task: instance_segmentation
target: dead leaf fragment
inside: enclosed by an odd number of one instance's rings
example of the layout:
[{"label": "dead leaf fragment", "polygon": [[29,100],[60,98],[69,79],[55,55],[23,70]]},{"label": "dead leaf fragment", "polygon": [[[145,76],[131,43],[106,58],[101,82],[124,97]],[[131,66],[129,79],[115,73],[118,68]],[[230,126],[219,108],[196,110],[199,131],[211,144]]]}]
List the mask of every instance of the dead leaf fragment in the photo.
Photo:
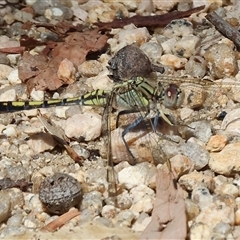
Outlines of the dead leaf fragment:
[{"label": "dead leaf fragment", "polygon": [[[107,42],[108,36],[100,33],[99,29],[95,29],[88,31],[82,32],[78,32],[70,33],[68,37],[66,37],[65,42],[58,43],[48,42],[46,47],[43,52],[39,54],[34,56],[27,52],[24,53],[21,65],[19,67],[19,77],[22,81],[27,83],[27,87],[29,94],[34,87],[37,90],[56,90],[64,84],[68,84],[72,83],[75,79],[75,70],[72,69],[78,66],[83,63],[86,59],[87,55],[92,52],[96,52],[103,49]],[[68,75],[64,75],[63,73],[66,69],[62,69],[61,73],[57,73],[57,69],[65,68],[67,66]],[[65,61],[61,67],[60,64],[66,59],[68,59],[68,65]]]},{"label": "dead leaf fragment", "polygon": [[177,184],[177,189],[174,183],[174,179],[173,174],[169,172],[167,166],[163,165],[158,171],[156,187],[157,194],[155,203],[154,208],[152,214],[152,220],[141,235],[140,239],[186,239],[187,233],[187,222],[185,210],[185,203],[183,197],[183,192],[179,184]]}]

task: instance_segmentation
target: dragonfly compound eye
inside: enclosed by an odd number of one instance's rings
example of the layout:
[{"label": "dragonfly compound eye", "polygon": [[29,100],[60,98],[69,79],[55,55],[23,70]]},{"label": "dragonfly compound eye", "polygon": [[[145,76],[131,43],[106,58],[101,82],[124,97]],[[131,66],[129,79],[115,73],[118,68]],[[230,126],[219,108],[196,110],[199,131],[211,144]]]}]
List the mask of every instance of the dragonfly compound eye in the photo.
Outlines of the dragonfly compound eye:
[{"label": "dragonfly compound eye", "polygon": [[165,90],[164,101],[163,100],[165,107],[170,108],[175,108],[179,107],[182,103],[184,99],[184,92],[182,92],[178,86],[174,84],[170,84],[168,88]]}]

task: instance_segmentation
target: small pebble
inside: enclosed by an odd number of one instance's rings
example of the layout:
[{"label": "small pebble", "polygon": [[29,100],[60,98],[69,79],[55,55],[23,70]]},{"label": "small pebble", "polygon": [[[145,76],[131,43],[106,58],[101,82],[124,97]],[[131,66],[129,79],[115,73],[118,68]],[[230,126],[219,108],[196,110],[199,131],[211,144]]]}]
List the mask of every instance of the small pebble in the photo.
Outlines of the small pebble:
[{"label": "small pebble", "polygon": [[103,206],[101,213],[102,216],[108,219],[112,219],[116,217],[120,210],[117,208],[111,205],[107,205]]},{"label": "small pebble", "polygon": [[7,220],[10,215],[11,211],[11,204],[10,197],[8,193],[6,191],[2,190],[1,192],[0,190],[0,223],[2,223],[2,222]]},{"label": "small pebble", "polygon": [[13,70],[13,68],[9,66],[4,64],[0,64],[0,80],[4,80],[8,78],[8,77]]},{"label": "small pebble", "polygon": [[71,83],[75,82],[76,78],[75,76],[76,70],[72,62],[71,63],[68,59],[64,59],[59,65],[59,67],[57,73],[58,78],[64,82],[64,83],[69,84],[73,84]]},{"label": "small pebble", "polygon": [[51,134],[47,133],[46,133],[41,132],[36,134],[31,136],[31,137],[27,142],[28,146],[32,149],[37,153],[40,153],[48,150],[52,150],[56,145],[56,143],[53,138]]},{"label": "small pebble", "polygon": [[200,172],[194,171],[194,172],[184,175],[181,178],[180,176],[179,183],[180,185],[189,191],[191,191],[195,188],[200,187],[205,187],[212,190],[213,188],[214,190],[214,184],[213,177],[205,175],[204,174]]},{"label": "small pebble", "polygon": [[90,61],[86,61],[81,64],[78,68],[79,73],[83,76],[88,77],[93,77],[98,75],[103,69],[101,64],[96,60],[88,60]]},{"label": "small pebble", "polygon": [[177,3],[178,2],[174,0],[170,0],[166,2],[164,1],[153,0],[153,3],[154,7],[155,7],[160,10],[164,11],[168,11],[172,9],[173,9],[173,8]]},{"label": "small pebble", "polygon": [[167,65],[171,66],[175,69],[180,69],[184,67],[187,62],[187,59],[185,58],[181,58],[171,54],[165,54],[161,56],[161,62],[163,65]]},{"label": "small pebble", "polygon": [[174,55],[181,57],[188,58],[191,56],[196,54],[198,46],[200,45],[200,38],[196,36],[184,36],[186,37],[182,37],[179,41],[177,41],[172,51]]},{"label": "small pebble", "polygon": [[186,64],[185,67],[186,73],[193,77],[198,78],[203,78],[205,76],[207,68],[205,59],[203,57],[199,56],[190,56],[189,60]]},{"label": "small pebble", "polygon": [[231,47],[226,44],[222,43],[220,44],[215,44],[210,47],[206,52],[204,56],[208,66],[211,71],[212,76],[217,79],[222,78],[228,76],[234,76],[238,73],[237,60],[235,54],[235,53]]},{"label": "small pebble", "polygon": [[185,19],[177,19],[172,21],[166,26],[164,30],[163,35],[169,38],[178,37],[182,37],[191,35],[193,32],[193,28],[192,23],[188,21]]},{"label": "small pebble", "polygon": [[150,39],[150,35],[147,29],[148,28],[142,27],[144,28],[137,28],[133,25],[129,25],[127,26],[126,26],[122,29],[115,35],[113,39],[109,39],[108,42],[110,44],[111,48],[111,52],[115,53],[116,52],[127,45],[136,44],[140,45],[139,46],[146,42]]},{"label": "small pebble", "polygon": [[134,166],[130,166],[123,169],[119,172],[118,173],[118,177],[119,183],[124,185],[127,189],[130,189],[140,184],[151,185],[152,177],[152,176],[156,175],[156,168],[152,165],[148,163],[144,162],[145,163],[140,163]]},{"label": "small pebble", "polygon": [[182,144],[180,148],[181,154],[182,154],[186,156],[194,163],[194,167],[196,170],[200,170],[201,169],[207,165],[209,160],[209,153],[202,147],[198,144],[194,143],[191,143],[189,140],[186,144]]},{"label": "small pebble", "polygon": [[96,216],[101,212],[103,204],[102,201],[102,196],[100,192],[96,191],[92,191],[83,195],[83,198],[81,203],[80,210],[83,211],[87,209],[89,210],[87,215],[91,216],[92,218]]},{"label": "small pebble", "polygon": [[226,146],[221,152],[215,153],[211,153],[210,155],[209,166],[213,172],[214,171],[215,173],[222,174],[228,176],[236,173],[240,171],[240,164],[238,156],[239,156],[240,152],[240,143],[238,142],[236,143],[231,143]]},{"label": "small pebble", "polygon": [[139,213],[144,212],[149,213],[152,211],[154,204],[155,198],[155,194],[153,190],[142,184],[135,187],[130,190],[130,196],[132,199],[133,205],[132,203],[131,209],[133,212],[137,212]]},{"label": "small pebble", "polygon": [[199,208],[198,204],[197,204],[190,199],[185,199],[186,212],[188,221],[190,221],[194,219],[198,216],[200,212],[200,208]]},{"label": "small pebble", "polygon": [[193,202],[194,202],[202,209],[209,206],[211,204],[213,200],[213,196],[210,194],[209,190],[205,187],[197,187],[193,189],[191,198]]},{"label": "small pebble", "polygon": [[82,114],[77,114],[67,119],[65,126],[65,133],[67,137],[72,138],[77,138],[83,137],[85,141],[88,141],[93,140],[100,136],[101,132],[102,123],[101,119],[102,120],[101,116],[95,113],[86,112]]},{"label": "small pebble", "polygon": [[226,136],[220,135],[215,135],[213,136],[209,139],[209,140],[207,144],[206,149],[211,152],[218,152],[222,150],[225,146],[226,145],[228,140]]}]

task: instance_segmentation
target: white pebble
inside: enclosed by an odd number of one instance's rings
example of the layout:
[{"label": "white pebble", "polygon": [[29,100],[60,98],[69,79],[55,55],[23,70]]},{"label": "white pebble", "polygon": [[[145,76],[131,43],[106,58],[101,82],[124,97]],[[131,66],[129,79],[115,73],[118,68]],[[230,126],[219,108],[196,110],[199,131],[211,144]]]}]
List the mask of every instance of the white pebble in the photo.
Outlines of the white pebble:
[{"label": "white pebble", "polygon": [[8,90],[4,92],[0,95],[0,101],[16,101],[16,96],[17,98],[16,94],[16,90],[15,89],[11,89],[9,90]]},{"label": "white pebble", "polygon": [[17,137],[16,125],[15,127],[15,125],[13,126],[9,125],[4,131],[3,129],[3,134],[4,134],[9,137]]},{"label": "white pebble", "polygon": [[65,126],[65,132],[66,136],[70,138],[74,137],[77,138],[82,137],[87,141],[89,141],[95,139],[100,136],[101,132],[101,124],[102,126],[101,116],[95,113],[91,113],[87,112],[82,114],[77,114],[67,119]]},{"label": "white pebble", "polygon": [[13,85],[15,85],[19,83],[21,83],[21,81],[18,76],[18,69],[13,69],[9,75],[8,78],[9,82]]}]

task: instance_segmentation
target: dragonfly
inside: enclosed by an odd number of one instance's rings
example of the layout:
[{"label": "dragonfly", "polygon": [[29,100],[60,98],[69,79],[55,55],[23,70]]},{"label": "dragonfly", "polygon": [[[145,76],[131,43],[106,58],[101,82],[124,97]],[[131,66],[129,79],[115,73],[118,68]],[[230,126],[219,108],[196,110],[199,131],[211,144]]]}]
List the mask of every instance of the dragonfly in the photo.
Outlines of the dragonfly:
[{"label": "dragonfly", "polygon": [[[24,110],[28,110],[38,108],[46,108],[56,106],[82,105],[87,106],[100,106],[105,107],[106,117],[108,120],[110,113],[116,108],[118,112],[116,123],[117,128],[119,125],[119,120],[122,115],[124,115],[136,112],[141,112],[140,116],[122,132],[122,140],[132,159],[135,158],[129,149],[125,137],[126,135],[146,118],[151,109],[157,110],[155,119],[152,127],[155,131],[159,116],[165,120],[169,125],[173,125],[161,109],[157,107],[157,103],[162,102],[165,107],[170,108],[175,108],[181,106],[183,93],[175,84],[169,84],[168,88],[165,90],[159,81],[156,87],[153,86],[141,77],[137,77],[128,81],[115,84],[111,91],[103,90],[98,89],[98,90],[91,92],[79,97],[60,99],[54,99],[39,101],[12,101],[0,102],[0,113],[7,112],[12,112]],[[105,130],[106,133],[111,124],[106,120],[107,126]]]},{"label": "dragonfly", "polygon": [[[87,106],[95,106],[104,107],[105,126],[103,130],[107,136],[108,148],[107,153],[108,165],[109,169],[113,169],[111,135],[110,127],[111,125],[110,115],[114,109],[118,110],[116,125],[118,128],[121,116],[132,113],[138,113],[137,118],[122,131],[121,136],[126,149],[133,160],[131,164],[135,164],[135,158],[130,149],[126,140],[126,135],[134,129],[147,118],[151,110],[155,111],[153,121],[148,121],[152,130],[157,134],[158,134],[156,130],[159,118],[161,118],[170,125],[174,125],[164,112],[163,108],[173,109],[178,108],[182,105],[185,93],[177,86],[181,83],[188,83],[188,88],[192,83],[194,86],[199,85],[206,87],[213,86],[213,82],[209,80],[203,81],[199,79],[190,79],[176,78],[163,75],[159,81],[151,82],[146,79],[141,77],[137,77],[124,82],[116,83],[111,91],[99,89],[78,97],[62,99],[54,99],[38,101],[10,101],[0,102],[0,113],[7,112],[12,112],[40,108],[45,108],[57,106],[82,105]],[[114,171],[107,171],[110,188],[115,190],[109,191],[109,195],[114,196],[116,193],[116,183]],[[163,86],[166,82],[167,87]],[[164,137],[160,133],[160,137]]]}]

